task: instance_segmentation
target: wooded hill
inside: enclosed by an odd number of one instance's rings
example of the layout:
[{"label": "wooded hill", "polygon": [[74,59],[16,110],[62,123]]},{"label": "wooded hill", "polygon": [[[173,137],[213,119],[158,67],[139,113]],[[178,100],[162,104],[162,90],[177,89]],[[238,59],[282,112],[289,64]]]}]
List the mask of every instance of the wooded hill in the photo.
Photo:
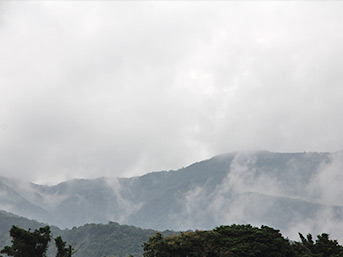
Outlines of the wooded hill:
[{"label": "wooded hill", "polygon": [[256,227],[249,225],[232,225],[230,226],[221,226],[212,230],[204,231],[187,232],[172,236],[166,237],[159,233],[150,238],[148,242],[144,243],[144,257],[339,257],[343,256],[343,247],[335,240],[329,239],[329,235],[324,233],[317,236],[317,239],[313,239],[311,233],[305,237],[301,234],[299,234],[301,242],[292,242],[282,236],[279,231],[266,226]]},{"label": "wooded hill", "polygon": [[[60,236],[52,235],[50,226],[45,226],[38,229],[23,229],[16,226],[11,226],[10,233],[12,240],[0,252],[6,255],[16,257],[69,257],[73,256],[88,257],[138,256],[151,257],[343,257],[343,247],[335,240],[330,239],[328,233],[319,234],[315,240],[310,233],[306,237],[299,233],[300,241],[291,241],[286,238],[277,230],[267,226],[255,227],[248,225],[242,225],[220,226],[212,230],[199,231],[201,230],[176,233],[171,232],[163,234],[159,232],[150,231],[128,226],[123,226],[112,222],[107,225],[99,224],[91,224],[65,231],[55,231],[55,233],[62,232],[63,240]],[[2,217],[8,221],[16,222],[16,217],[6,213],[2,213]],[[40,225],[32,221],[24,225]],[[18,217],[17,222],[25,223],[24,219]],[[49,242],[51,247],[47,253]],[[51,246],[55,244],[55,251]],[[72,246],[70,241],[75,241]],[[137,248],[140,244],[143,248]],[[150,232],[154,234],[149,236]]]},{"label": "wooded hill", "polygon": [[[142,246],[143,242],[147,241],[150,236],[154,235],[156,231],[147,229],[143,229],[132,226],[122,225],[114,222],[110,222],[107,224],[88,224],[70,229],[62,230],[54,226],[50,227],[54,237],[60,236],[71,245],[78,250],[72,257],[95,257],[112,256],[125,257],[130,254],[134,256],[142,256],[143,251]],[[39,222],[21,217],[0,210],[0,249],[11,243],[11,239],[9,235],[9,231],[13,224],[21,228],[34,230],[47,225]],[[173,231],[165,231],[163,235],[171,235]],[[55,249],[49,249],[50,257],[54,250]]]}]

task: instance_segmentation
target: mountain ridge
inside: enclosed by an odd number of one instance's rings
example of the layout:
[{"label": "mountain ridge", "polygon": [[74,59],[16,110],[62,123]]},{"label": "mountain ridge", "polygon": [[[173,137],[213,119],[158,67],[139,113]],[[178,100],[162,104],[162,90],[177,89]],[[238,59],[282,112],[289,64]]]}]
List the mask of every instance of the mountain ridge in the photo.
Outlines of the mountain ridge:
[{"label": "mountain ridge", "polygon": [[[339,224],[343,223],[343,213],[341,209],[343,202],[340,198],[340,189],[330,185],[341,181],[335,181],[343,165],[343,151],[331,153],[324,152],[276,153],[264,151],[254,152],[235,152],[215,156],[209,159],[200,161],[178,170],[151,172],[141,176],[126,178],[75,179],[50,186],[14,181],[0,177],[0,203],[4,200],[1,195],[12,189],[33,205],[45,211],[45,216],[37,218],[39,214],[31,213],[29,218],[34,218],[64,228],[69,228],[89,223],[105,223],[113,221],[145,228],[161,230],[170,229],[177,230],[198,229],[209,229],[221,224],[244,223],[252,223],[258,225],[262,222],[268,225],[285,230],[291,226],[295,227],[300,220],[305,220],[310,232],[316,233],[316,220],[324,215],[324,219],[332,216]],[[16,214],[27,216],[27,210],[23,207]],[[288,213],[288,217],[274,210],[275,208],[282,209]],[[284,218],[271,217],[268,212]],[[1,183],[11,188],[1,188]],[[333,234],[337,232],[333,225]],[[249,214],[255,212],[255,217]],[[307,206],[307,211],[302,206]]]}]

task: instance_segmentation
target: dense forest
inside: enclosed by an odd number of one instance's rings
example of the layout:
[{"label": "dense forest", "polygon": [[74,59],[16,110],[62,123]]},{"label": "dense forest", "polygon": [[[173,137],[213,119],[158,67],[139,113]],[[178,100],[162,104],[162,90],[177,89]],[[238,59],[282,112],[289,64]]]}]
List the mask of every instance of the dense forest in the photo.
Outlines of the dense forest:
[{"label": "dense forest", "polygon": [[143,257],[336,257],[343,256],[343,247],[335,240],[329,239],[329,235],[324,233],[316,237],[318,238],[314,241],[310,233],[305,237],[299,232],[300,242],[291,241],[283,237],[279,231],[266,226],[256,227],[249,225],[232,225],[230,226],[221,226],[212,230],[204,231],[184,232],[178,235],[164,237],[161,233],[157,233],[152,237],[143,245],[144,251]]},{"label": "dense forest", "polygon": [[[343,257],[343,247],[335,240],[330,239],[328,234],[324,233],[318,236],[315,241],[310,233],[305,237],[299,232],[300,241],[291,241],[286,238],[277,230],[267,226],[255,227],[248,225],[241,225],[221,226],[211,230],[200,230],[175,233],[164,234],[157,232],[144,242],[145,234],[143,229],[120,225],[113,222],[108,225],[88,225],[79,230],[75,228],[73,236],[68,238],[77,240],[88,234],[89,245],[72,246],[68,240],[64,241],[61,236],[54,237],[48,225],[34,230],[26,230],[13,225],[9,232],[12,239],[10,245],[5,246],[0,252],[6,256],[21,257],[44,257],[48,256],[63,257],[81,256],[88,257],[98,257],[103,256],[114,257],[118,256],[169,257]],[[137,251],[137,238],[144,241],[141,246],[141,251]],[[49,246],[54,241],[55,251],[49,251]],[[112,231],[111,226],[117,227],[116,233]]]}]

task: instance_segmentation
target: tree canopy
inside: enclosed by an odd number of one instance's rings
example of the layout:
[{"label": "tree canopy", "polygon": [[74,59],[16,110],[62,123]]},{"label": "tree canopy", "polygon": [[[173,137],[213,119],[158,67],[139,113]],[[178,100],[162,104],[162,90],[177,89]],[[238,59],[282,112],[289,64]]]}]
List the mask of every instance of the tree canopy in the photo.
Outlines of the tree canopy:
[{"label": "tree canopy", "polygon": [[[13,225],[9,232],[12,239],[12,246],[5,246],[0,252],[9,256],[18,257],[46,257],[47,250],[50,242],[52,238],[50,228],[51,227],[47,226],[37,229],[32,232],[30,229],[28,230],[23,229]],[[61,237],[57,237],[55,240],[57,251],[56,257],[71,257],[73,249],[70,245],[66,248],[66,242],[63,241]]]},{"label": "tree canopy", "polygon": [[[328,233],[319,234],[315,240],[310,233],[306,237],[299,233],[300,241],[298,242],[291,241],[283,237],[280,231],[267,226],[255,227],[248,225],[232,225],[230,226],[221,226],[211,230],[204,231],[198,230],[166,235],[159,232],[149,238],[143,245],[143,256],[146,257],[343,257],[343,247],[335,240],[330,239]],[[56,247],[56,257],[71,257],[75,250],[69,245],[59,236],[55,238],[52,237],[49,225],[32,231],[13,226],[10,230],[10,235],[12,238],[12,245],[4,247],[1,251],[2,254],[15,257],[47,257],[47,251],[49,244],[53,238]],[[105,255],[106,256],[123,256],[112,251]],[[103,254],[88,254],[79,255],[81,256],[105,256]],[[113,244],[113,240],[109,240],[103,245],[109,245]],[[131,252],[132,256],[141,256],[140,254]],[[119,237],[124,235],[116,231]],[[94,237],[89,239],[94,242]]]},{"label": "tree canopy", "polygon": [[310,234],[305,239],[300,233],[301,242],[292,242],[282,236],[278,230],[265,226],[259,228],[248,225],[232,225],[230,226],[221,226],[209,231],[184,232],[178,235],[163,237],[162,233],[157,233],[149,239],[149,241],[143,244],[144,253],[143,257],[239,257],[339,257],[343,256],[343,247],[335,240],[330,240],[328,234],[318,235],[318,239],[314,242]]}]

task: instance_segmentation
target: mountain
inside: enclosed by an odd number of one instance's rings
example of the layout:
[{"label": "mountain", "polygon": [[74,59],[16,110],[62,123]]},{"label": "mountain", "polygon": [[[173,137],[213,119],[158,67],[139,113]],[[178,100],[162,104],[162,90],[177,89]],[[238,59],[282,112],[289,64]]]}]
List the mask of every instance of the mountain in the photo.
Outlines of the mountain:
[{"label": "mountain", "polygon": [[[107,256],[126,257],[130,255],[135,256],[142,256],[143,251],[142,246],[143,243],[148,241],[149,237],[157,232],[153,230],[143,229],[132,226],[122,225],[114,222],[110,222],[107,224],[88,224],[70,229],[62,230],[52,225],[51,230],[53,237],[62,236],[62,239],[72,245],[77,252],[72,256],[77,257],[98,257]],[[4,211],[0,211],[0,250],[7,245],[11,245],[11,239],[8,232],[13,225],[26,229],[34,230],[47,225],[39,222],[21,217]],[[55,247],[52,239],[48,251],[48,256],[55,256]],[[176,233],[171,231],[166,231],[162,233],[167,236]]]},{"label": "mountain", "polygon": [[[142,256],[143,252],[142,244],[148,241],[149,237],[155,234],[156,231],[149,229],[142,229],[137,227],[125,225],[121,225],[115,222],[110,222],[107,224],[88,224],[69,230],[67,229],[63,231],[61,235],[64,240],[72,244],[77,251],[72,257],[100,257],[107,256],[126,257],[130,255],[135,256]],[[170,235],[176,233],[171,231],[164,231],[163,235]]]},{"label": "mountain", "polygon": [[209,229],[222,224],[249,223],[257,226],[263,224],[278,228],[287,236],[297,237],[297,233],[303,231],[316,234],[325,231],[337,237],[343,236],[340,227],[343,223],[343,205],[342,192],[343,176],[342,172],[343,162],[343,152],[329,153],[274,153],[266,151],[231,153],[214,157],[175,171],[163,171],[150,173],[143,176],[128,178],[100,178],[91,180],[79,179],[64,182],[54,186],[38,185],[0,177],[0,203],[2,208],[19,215],[35,219],[64,228],[69,228],[89,223],[107,223],[111,221],[159,230],[171,229],[175,230],[200,229]]}]

